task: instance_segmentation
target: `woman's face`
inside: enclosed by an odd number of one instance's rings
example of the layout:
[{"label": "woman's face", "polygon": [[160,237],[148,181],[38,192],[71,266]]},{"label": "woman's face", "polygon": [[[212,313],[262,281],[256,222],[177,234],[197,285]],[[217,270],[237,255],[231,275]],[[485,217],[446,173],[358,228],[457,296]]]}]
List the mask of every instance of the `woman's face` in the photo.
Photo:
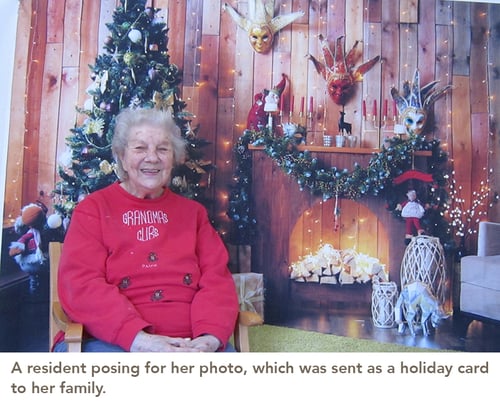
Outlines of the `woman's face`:
[{"label": "woman's face", "polygon": [[173,168],[174,160],[173,149],[165,129],[145,124],[132,127],[130,129],[127,146],[121,159],[123,168],[127,172],[128,177],[123,183],[123,187],[130,193],[140,198],[154,198],[158,197],[163,193],[163,189],[170,181],[171,172]]}]

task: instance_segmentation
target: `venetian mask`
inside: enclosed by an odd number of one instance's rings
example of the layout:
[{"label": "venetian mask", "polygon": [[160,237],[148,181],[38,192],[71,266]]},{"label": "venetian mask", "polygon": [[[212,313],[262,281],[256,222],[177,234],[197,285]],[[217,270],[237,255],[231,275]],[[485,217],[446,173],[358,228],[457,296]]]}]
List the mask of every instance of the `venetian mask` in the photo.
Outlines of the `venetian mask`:
[{"label": "venetian mask", "polygon": [[350,75],[346,74],[333,74],[328,78],[327,85],[327,90],[334,103],[338,105],[344,105],[350,97],[352,93],[354,83]]},{"label": "venetian mask", "polygon": [[252,47],[256,52],[261,53],[267,53],[271,49],[273,41],[273,34],[271,30],[267,25],[263,24],[264,25],[256,25],[251,28],[249,32],[249,40]]},{"label": "venetian mask", "polygon": [[452,86],[448,85],[438,90],[434,88],[438,81],[433,81],[422,87],[420,85],[420,74],[417,68],[414,74],[413,82],[405,81],[403,84],[403,89],[401,94],[396,88],[391,88],[391,96],[396,103],[401,120],[401,123],[405,126],[407,134],[414,134],[419,135],[424,133],[426,126],[430,108],[437,99],[446,93]]},{"label": "venetian mask", "polygon": [[279,16],[273,18],[274,10],[274,2],[259,0],[248,0],[249,18],[245,18],[239,14],[236,10],[226,3],[223,5],[223,9],[228,12],[231,17],[239,27],[243,29],[248,33],[251,46],[258,53],[268,53],[272,47],[274,36],[277,32],[298,18],[305,14],[301,11]]},{"label": "venetian mask", "polygon": [[408,107],[402,112],[401,116],[401,120],[406,129],[407,133],[414,133],[418,135],[422,133],[426,123],[427,119],[427,114],[425,110],[412,107]]},{"label": "venetian mask", "polygon": [[311,55],[309,57],[313,63],[317,71],[327,82],[327,90],[332,100],[338,105],[345,105],[351,96],[354,90],[354,83],[362,81],[364,73],[371,69],[378,61],[381,57],[377,56],[355,68],[356,50],[358,40],[346,55],[342,36],[337,38],[333,54],[328,43],[321,34],[319,36],[325,64],[321,63]]}]

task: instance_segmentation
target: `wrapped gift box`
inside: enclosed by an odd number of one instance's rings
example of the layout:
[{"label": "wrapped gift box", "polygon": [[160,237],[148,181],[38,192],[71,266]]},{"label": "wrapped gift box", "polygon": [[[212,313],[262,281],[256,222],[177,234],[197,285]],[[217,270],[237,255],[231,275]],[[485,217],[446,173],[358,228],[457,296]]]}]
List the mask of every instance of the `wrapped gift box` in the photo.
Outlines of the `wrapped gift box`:
[{"label": "wrapped gift box", "polygon": [[256,312],[264,319],[264,295],[263,274],[249,272],[251,273],[241,273],[233,274],[233,278],[235,283],[240,305],[240,310]]}]

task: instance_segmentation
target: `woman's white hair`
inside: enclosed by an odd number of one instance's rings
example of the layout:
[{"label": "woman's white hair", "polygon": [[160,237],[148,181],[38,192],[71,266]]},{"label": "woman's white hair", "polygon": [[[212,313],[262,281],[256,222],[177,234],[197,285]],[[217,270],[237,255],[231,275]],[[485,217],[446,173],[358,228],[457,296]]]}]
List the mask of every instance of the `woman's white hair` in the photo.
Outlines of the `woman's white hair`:
[{"label": "woman's white hair", "polygon": [[114,132],[111,146],[112,148],[112,153],[116,163],[116,172],[120,180],[125,180],[129,177],[127,173],[123,168],[121,159],[128,144],[128,139],[132,128],[145,124],[164,129],[168,140],[170,141],[173,149],[174,162],[174,166],[180,165],[185,161],[186,155],[186,141],[181,135],[180,129],[174,120],[171,113],[162,110],[150,108],[136,108],[134,109],[128,108],[122,110],[115,118]]}]

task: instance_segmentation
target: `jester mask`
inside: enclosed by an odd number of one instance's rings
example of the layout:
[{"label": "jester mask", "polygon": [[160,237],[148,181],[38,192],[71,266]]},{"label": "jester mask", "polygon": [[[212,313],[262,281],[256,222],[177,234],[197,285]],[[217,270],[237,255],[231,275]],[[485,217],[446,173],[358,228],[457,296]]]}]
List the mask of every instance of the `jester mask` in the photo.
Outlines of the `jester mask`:
[{"label": "jester mask", "polygon": [[274,36],[277,32],[298,18],[304,15],[302,11],[280,16],[274,17],[274,1],[254,0],[249,0],[248,4],[249,10],[249,18],[242,17],[236,10],[226,3],[224,4],[223,9],[228,12],[237,25],[248,33],[249,42],[254,50],[259,53],[268,53],[272,47]]},{"label": "jester mask", "polygon": [[308,57],[313,63],[318,73],[326,80],[328,93],[333,101],[338,105],[344,106],[353,93],[355,83],[362,81],[364,72],[365,73],[369,70],[381,59],[377,56],[355,68],[355,60],[357,56],[356,49],[358,40],[347,54],[345,52],[343,36],[337,38],[333,54],[328,43],[321,34],[319,37],[325,62],[324,65],[311,55]]},{"label": "jester mask", "polygon": [[406,80],[403,84],[403,90],[401,95],[396,88],[391,88],[391,97],[395,100],[402,123],[405,127],[408,134],[412,133],[418,135],[424,132],[428,117],[430,108],[436,100],[452,87],[450,84],[438,90],[433,88],[439,81],[434,81],[420,88],[420,74],[417,68],[414,75],[413,84]]}]

